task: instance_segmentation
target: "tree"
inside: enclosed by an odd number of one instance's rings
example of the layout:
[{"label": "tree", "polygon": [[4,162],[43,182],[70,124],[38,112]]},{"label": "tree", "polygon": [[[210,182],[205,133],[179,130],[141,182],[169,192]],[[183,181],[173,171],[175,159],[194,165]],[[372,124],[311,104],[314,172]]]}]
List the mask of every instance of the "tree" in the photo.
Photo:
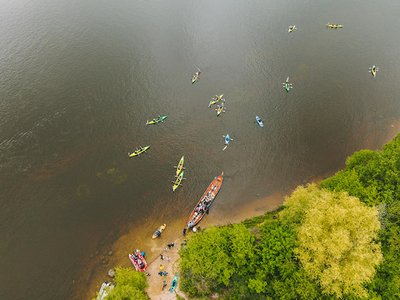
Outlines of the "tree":
[{"label": "tree", "polygon": [[320,292],[318,285],[309,278],[301,268],[296,259],[293,251],[296,246],[296,235],[292,228],[278,221],[274,220],[264,223],[261,227],[261,239],[258,245],[256,258],[257,262],[256,275],[249,278],[249,288],[258,294],[265,295],[273,299],[318,299]]},{"label": "tree", "polygon": [[116,286],[114,288],[106,298],[108,300],[128,300],[132,299],[141,300],[147,300],[149,299],[145,291],[146,286],[147,288],[147,283],[145,275],[141,272],[137,272],[130,268],[117,267],[115,271],[115,277],[114,281]]},{"label": "tree", "polygon": [[382,245],[382,249],[384,256],[384,260],[377,270],[377,274],[373,282],[368,286],[369,290],[382,297],[382,299],[400,299],[400,220],[400,202],[396,202],[388,206],[387,211],[383,218],[384,218],[385,229],[380,232],[380,238]]},{"label": "tree", "polygon": [[285,209],[282,213],[282,218],[293,218],[298,224],[297,238],[299,244],[295,251],[300,260],[305,271],[312,278],[318,279],[324,293],[341,297],[346,294],[361,297],[367,297],[367,292],[362,285],[371,281],[375,274],[375,268],[382,260],[381,246],[374,241],[378,238],[378,233],[380,226],[377,209],[365,206],[357,198],[350,196],[344,192],[331,192],[327,190],[319,189],[315,184],[310,186],[297,188],[285,202]]},{"label": "tree", "polygon": [[253,248],[254,240],[249,231],[245,226],[240,224],[231,226],[218,228],[214,227],[199,233],[191,237],[188,242],[185,249],[181,250],[181,260],[180,264],[181,272],[181,287],[183,291],[187,292],[192,296],[201,296],[208,295],[217,288],[228,287],[231,283],[231,279],[233,275],[243,274],[250,266]]},{"label": "tree", "polygon": [[386,145],[382,151],[363,150],[356,152],[346,160],[346,168],[333,176],[322,181],[321,187],[336,191],[347,191],[350,195],[358,197],[361,201],[371,206],[381,203],[391,203],[400,199],[400,134],[396,138]]}]

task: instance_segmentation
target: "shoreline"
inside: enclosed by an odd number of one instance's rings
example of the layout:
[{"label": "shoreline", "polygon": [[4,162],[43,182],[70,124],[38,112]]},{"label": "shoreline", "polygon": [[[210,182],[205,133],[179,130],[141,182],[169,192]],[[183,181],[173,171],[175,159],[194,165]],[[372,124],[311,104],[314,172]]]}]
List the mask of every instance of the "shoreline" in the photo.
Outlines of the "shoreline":
[{"label": "shoreline", "polygon": [[[160,238],[153,240],[148,234],[148,228],[141,229],[134,226],[130,228],[114,242],[112,247],[113,255],[109,257],[109,264],[103,272],[99,269],[103,266],[98,266],[96,261],[91,262],[91,272],[86,273],[86,279],[90,283],[83,292],[85,299],[92,299],[104,281],[109,281],[112,279],[107,276],[107,270],[116,266],[132,266],[128,258],[128,254],[133,249],[135,244],[140,245],[140,250],[146,251],[149,272],[151,275],[148,279],[149,285],[148,290],[150,299],[176,299],[167,297],[169,293],[167,289],[163,294],[161,290],[162,282],[161,277],[157,286],[155,279],[159,277],[157,274],[160,261],[160,254],[165,253],[166,256],[170,256],[170,263],[165,262],[164,264],[168,273],[167,284],[172,280],[174,272],[173,265],[177,268],[178,250],[183,239],[182,226],[186,221],[186,217],[183,218],[175,219],[170,222]],[[229,215],[222,210],[211,210],[209,215],[200,222],[201,229],[213,226],[221,226],[240,222],[250,218],[265,214],[268,211],[273,211],[281,206],[287,191],[283,192],[277,192],[267,196],[253,199],[242,205],[240,210],[230,210]],[[164,252],[165,246],[171,242],[175,242],[175,247],[170,251]],[[196,233],[188,232],[188,235]],[[162,294],[165,298],[160,298]]]},{"label": "shoreline", "polygon": [[[149,265],[148,271],[151,275],[148,279],[149,286],[147,290],[150,299],[176,299],[175,294],[168,293],[169,285],[178,266],[179,256],[178,251],[180,244],[183,239],[182,230],[182,226],[186,221],[186,216],[177,219],[171,220],[161,237],[155,240],[151,240],[151,233],[160,225],[154,220],[145,219],[146,228],[141,227],[131,224],[124,234],[114,241],[113,245],[107,248],[112,249],[113,255],[109,257],[108,265],[104,266],[99,265],[99,262],[94,260],[90,261],[87,267],[87,271],[81,274],[79,288],[74,291],[74,296],[85,295],[84,299],[92,299],[104,281],[111,281],[107,274],[107,270],[116,266],[131,266],[128,255],[136,245],[140,245],[140,249],[146,251]],[[247,201],[245,205],[241,205],[240,209],[229,209],[229,214],[225,213],[227,209],[212,209],[207,217],[201,221],[200,226],[203,229],[212,226],[219,226],[241,222],[247,219],[258,216],[277,209],[282,205],[284,198],[292,192],[297,186],[320,181],[325,178],[332,175],[341,169],[338,169],[331,172],[314,177],[304,182],[289,187],[284,190],[259,198],[255,197]],[[166,245],[174,240],[176,246],[165,255],[170,257],[170,262],[164,262],[165,270],[169,273],[166,279],[168,285],[164,292],[161,290],[163,278],[157,276],[159,264],[162,263],[159,255],[163,252]],[[400,120],[392,120],[386,127],[386,133],[384,138],[379,138],[383,141],[382,145],[393,139],[400,130]],[[370,146],[380,137],[376,133],[371,136],[372,140],[370,139],[365,140],[365,145],[362,149],[374,149]],[[84,280],[88,284],[83,286]],[[107,269],[103,271],[100,268]]]}]

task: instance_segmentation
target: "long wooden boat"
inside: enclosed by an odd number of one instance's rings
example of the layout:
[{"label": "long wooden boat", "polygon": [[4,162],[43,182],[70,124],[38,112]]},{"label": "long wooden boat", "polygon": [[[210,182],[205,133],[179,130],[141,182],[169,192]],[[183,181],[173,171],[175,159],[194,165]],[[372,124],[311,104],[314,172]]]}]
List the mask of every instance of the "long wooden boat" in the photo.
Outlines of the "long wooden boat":
[{"label": "long wooden boat", "polygon": [[198,224],[202,219],[206,213],[208,213],[209,209],[218,193],[222,185],[223,181],[223,172],[212,181],[201,197],[195,208],[193,210],[189,217],[187,225],[188,229],[192,228]]}]

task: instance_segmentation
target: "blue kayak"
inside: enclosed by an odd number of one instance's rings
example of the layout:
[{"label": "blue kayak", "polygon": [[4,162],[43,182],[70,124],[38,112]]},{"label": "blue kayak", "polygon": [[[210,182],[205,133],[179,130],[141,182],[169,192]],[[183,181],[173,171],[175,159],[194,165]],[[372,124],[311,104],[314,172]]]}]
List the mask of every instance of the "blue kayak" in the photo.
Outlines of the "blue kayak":
[{"label": "blue kayak", "polygon": [[231,140],[231,138],[229,134],[228,133],[225,137],[224,135],[224,139],[225,145],[229,145],[229,144]]},{"label": "blue kayak", "polygon": [[256,116],[256,121],[260,127],[264,127],[264,125],[262,119],[258,116]]},{"label": "blue kayak", "polygon": [[172,294],[174,292],[177,286],[178,280],[178,274],[176,273],[172,281],[171,286],[169,290]]}]

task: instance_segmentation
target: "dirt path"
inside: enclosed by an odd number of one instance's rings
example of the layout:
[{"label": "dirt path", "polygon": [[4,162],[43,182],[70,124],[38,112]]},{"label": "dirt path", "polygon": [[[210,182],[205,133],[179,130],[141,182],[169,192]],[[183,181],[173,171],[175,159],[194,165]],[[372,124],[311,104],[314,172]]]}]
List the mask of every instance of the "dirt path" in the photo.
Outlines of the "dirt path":
[{"label": "dirt path", "polygon": [[[164,259],[162,261],[160,255],[150,263],[147,271],[151,275],[147,277],[149,285],[147,292],[151,300],[157,300],[161,299],[163,300],[176,299],[176,294],[169,291],[170,286],[176,272],[178,272],[179,261],[180,257],[178,251],[179,253],[180,246],[183,241],[183,237],[180,237],[174,241],[175,246],[169,249],[166,244],[166,247],[161,254],[162,254]],[[180,296],[185,299],[188,299],[184,293],[179,290],[179,276],[178,282],[178,286],[175,291]],[[160,265],[164,266],[163,270],[169,274],[166,276],[161,276],[158,274],[160,271]],[[163,281],[166,280],[167,285],[162,291]]]}]

